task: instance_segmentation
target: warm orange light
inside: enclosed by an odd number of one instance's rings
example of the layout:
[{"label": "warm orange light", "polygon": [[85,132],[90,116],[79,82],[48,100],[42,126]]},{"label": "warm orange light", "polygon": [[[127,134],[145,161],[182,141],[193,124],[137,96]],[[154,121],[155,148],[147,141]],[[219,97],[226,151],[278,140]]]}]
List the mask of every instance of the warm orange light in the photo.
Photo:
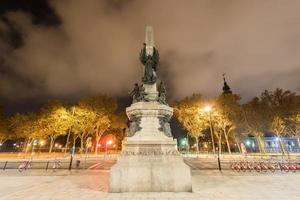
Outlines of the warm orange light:
[{"label": "warm orange light", "polygon": [[210,105],[208,105],[204,107],[204,111],[207,112],[211,112],[212,108]]},{"label": "warm orange light", "polygon": [[40,146],[43,146],[45,143],[45,141],[43,140],[40,141]]},{"label": "warm orange light", "polygon": [[108,145],[112,144],[112,140],[110,140],[105,143]]}]

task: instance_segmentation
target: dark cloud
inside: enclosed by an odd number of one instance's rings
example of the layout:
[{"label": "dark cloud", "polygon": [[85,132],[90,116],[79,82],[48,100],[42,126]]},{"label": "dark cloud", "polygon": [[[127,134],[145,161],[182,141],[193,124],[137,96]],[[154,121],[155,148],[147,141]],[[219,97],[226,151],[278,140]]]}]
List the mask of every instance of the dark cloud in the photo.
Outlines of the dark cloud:
[{"label": "dark cloud", "polygon": [[[226,72],[229,83],[234,92],[239,93],[246,99],[258,94],[265,89],[271,89],[279,86],[299,92],[300,40],[299,16],[300,2],[296,0],[285,1],[269,0],[242,1],[236,0],[221,1],[213,0],[193,0],[185,1],[168,0],[138,1],[130,0],[126,1],[120,0],[86,0],[67,1],[56,0],[43,3],[51,5],[21,6],[22,9],[10,9],[10,13],[2,11],[0,23],[0,47],[1,55],[0,96],[10,102],[33,101],[44,98],[76,98],[80,96],[94,94],[101,92],[119,96],[126,96],[131,89],[134,82],[139,81],[142,75],[142,66],[137,59],[144,40],[144,30],[146,25],[153,25],[155,32],[155,42],[161,57],[161,64],[159,68],[160,78],[166,82],[173,100],[197,92],[209,97],[220,94],[222,86],[222,73]],[[11,37],[11,32],[22,35]],[[39,11],[35,10],[39,8],[47,7]]]}]

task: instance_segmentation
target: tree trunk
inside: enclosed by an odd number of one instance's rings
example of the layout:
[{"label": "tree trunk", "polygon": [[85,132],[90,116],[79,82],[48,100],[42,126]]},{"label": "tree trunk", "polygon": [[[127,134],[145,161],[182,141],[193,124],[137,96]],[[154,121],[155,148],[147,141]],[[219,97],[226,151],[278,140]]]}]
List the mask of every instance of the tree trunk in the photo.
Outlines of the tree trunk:
[{"label": "tree trunk", "polygon": [[28,140],[30,139],[26,139],[24,142],[24,144],[22,152],[25,153],[26,151],[26,149],[28,145]]},{"label": "tree trunk", "polygon": [[298,136],[297,140],[298,144],[298,148],[300,148],[300,138]]},{"label": "tree trunk", "polygon": [[97,156],[98,152],[98,146],[100,137],[99,136],[99,127],[97,124],[96,131],[96,140],[95,153]]},{"label": "tree trunk", "polygon": [[187,152],[189,153],[190,148],[189,141],[189,135],[187,133],[186,143],[187,141],[186,145],[187,143]]},{"label": "tree trunk", "polygon": [[224,132],[224,133],[227,146],[228,149],[228,153],[231,154],[231,151],[228,139],[228,136],[225,129]]},{"label": "tree trunk", "polygon": [[51,136],[50,137],[50,142],[49,153],[52,153],[53,145],[54,145],[55,137]]},{"label": "tree trunk", "polygon": [[260,137],[262,136],[256,136],[255,139],[256,137],[258,148],[259,148],[259,152],[263,154],[267,153],[265,151],[265,150],[262,138]]},{"label": "tree trunk", "polygon": [[196,146],[197,154],[199,154],[199,138],[197,137],[195,137],[196,141]]},{"label": "tree trunk", "polygon": [[238,148],[239,153],[243,152],[241,150],[241,149],[239,141],[237,139],[235,133],[234,135],[234,139],[236,144]]},{"label": "tree trunk", "polygon": [[221,142],[222,138],[222,134],[221,133],[218,141],[218,149],[220,155],[222,152],[222,146]]},{"label": "tree trunk", "polygon": [[74,150],[76,147],[76,141],[77,137],[75,137],[75,134],[73,140],[73,144]]},{"label": "tree trunk", "polygon": [[25,153],[27,153],[29,149],[29,146],[30,148],[32,141],[33,143],[33,139],[32,138],[28,138],[27,141],[25,148]]},{"label": "tree trunk", "polygon": [[278,139],[282,154],[285,155],[286,153],[285,147],[282,140],[281,136],[278,134],[277,135]]},{"label": "tree trunk", "polygon": [[83,136],[81,137],[80,138],[80,152],[82,153],[83,152],[84,144],[84,140]]},{"label": "tree trunk", "polygon": [[98,146],[100,137],[97,135],[96,138],[95,153],[97,156],[98,153]]}]

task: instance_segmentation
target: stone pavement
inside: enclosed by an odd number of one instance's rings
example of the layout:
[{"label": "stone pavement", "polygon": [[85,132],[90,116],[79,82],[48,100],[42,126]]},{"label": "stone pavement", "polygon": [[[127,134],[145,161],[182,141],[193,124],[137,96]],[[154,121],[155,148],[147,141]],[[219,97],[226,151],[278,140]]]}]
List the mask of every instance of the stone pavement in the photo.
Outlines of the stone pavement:
[{"label": "stone pavement", "polygon": [[300,180],[300,173],[280,173],[282,172],[260,174],[255,172],[249,173],[237,173],[229,171],[225,171],[221,173],[217,171],[193,171],[193,193],[107,193],[107,187],[109,171],[99,171],[95,170],[91,171],[81,171],[69,173],[68,171],[52,172],[47,172],[35,170],[20,173],[15,171],[10,171],[0,172],[0,200],[16,200],[20,199],[33,200],[40,200],[93,199],[127,200],[136,199],[145,199],[149,200],[154,199],[176,199],[227,200],[233,200],[237,199],[248,200],[263,200],[268,199],[277,200],[296,200],[300,199],[300,192],[299,188]]}]

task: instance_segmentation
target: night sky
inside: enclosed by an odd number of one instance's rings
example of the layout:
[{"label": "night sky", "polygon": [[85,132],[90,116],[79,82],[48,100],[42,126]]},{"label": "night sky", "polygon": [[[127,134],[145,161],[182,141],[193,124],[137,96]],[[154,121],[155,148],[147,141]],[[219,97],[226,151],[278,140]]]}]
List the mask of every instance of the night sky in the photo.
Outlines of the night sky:
[{"label": "night sky", "polygon": [[145,25],[153,25],[155,34],[155,42],[161,56],[161,63],[158,69],[160,78],[166,82],[170,101],[194,93],[201,93],[208,98],[220,94],[222,86],[222,74],[226,72],[229,84],[235,93],[241,94],[243,101],[260,94],[264,89],[274,89],[278,87],[300,92],[300,0],[283,1],[279,0],[228,0],[224,1],[216,0],[154,0],[150,1],[134,0],[56,0],[51,1],[37,0],[0,0],[0,102],[10,112],[34,110],[49,99],[63,99],[73,101],[84,96],[105,93],[118,97],[124,105],[128,104],[128,93],[132,88],[134,83],[142,78],[142,66],[138,59],[138,55],[144,41]]}]

